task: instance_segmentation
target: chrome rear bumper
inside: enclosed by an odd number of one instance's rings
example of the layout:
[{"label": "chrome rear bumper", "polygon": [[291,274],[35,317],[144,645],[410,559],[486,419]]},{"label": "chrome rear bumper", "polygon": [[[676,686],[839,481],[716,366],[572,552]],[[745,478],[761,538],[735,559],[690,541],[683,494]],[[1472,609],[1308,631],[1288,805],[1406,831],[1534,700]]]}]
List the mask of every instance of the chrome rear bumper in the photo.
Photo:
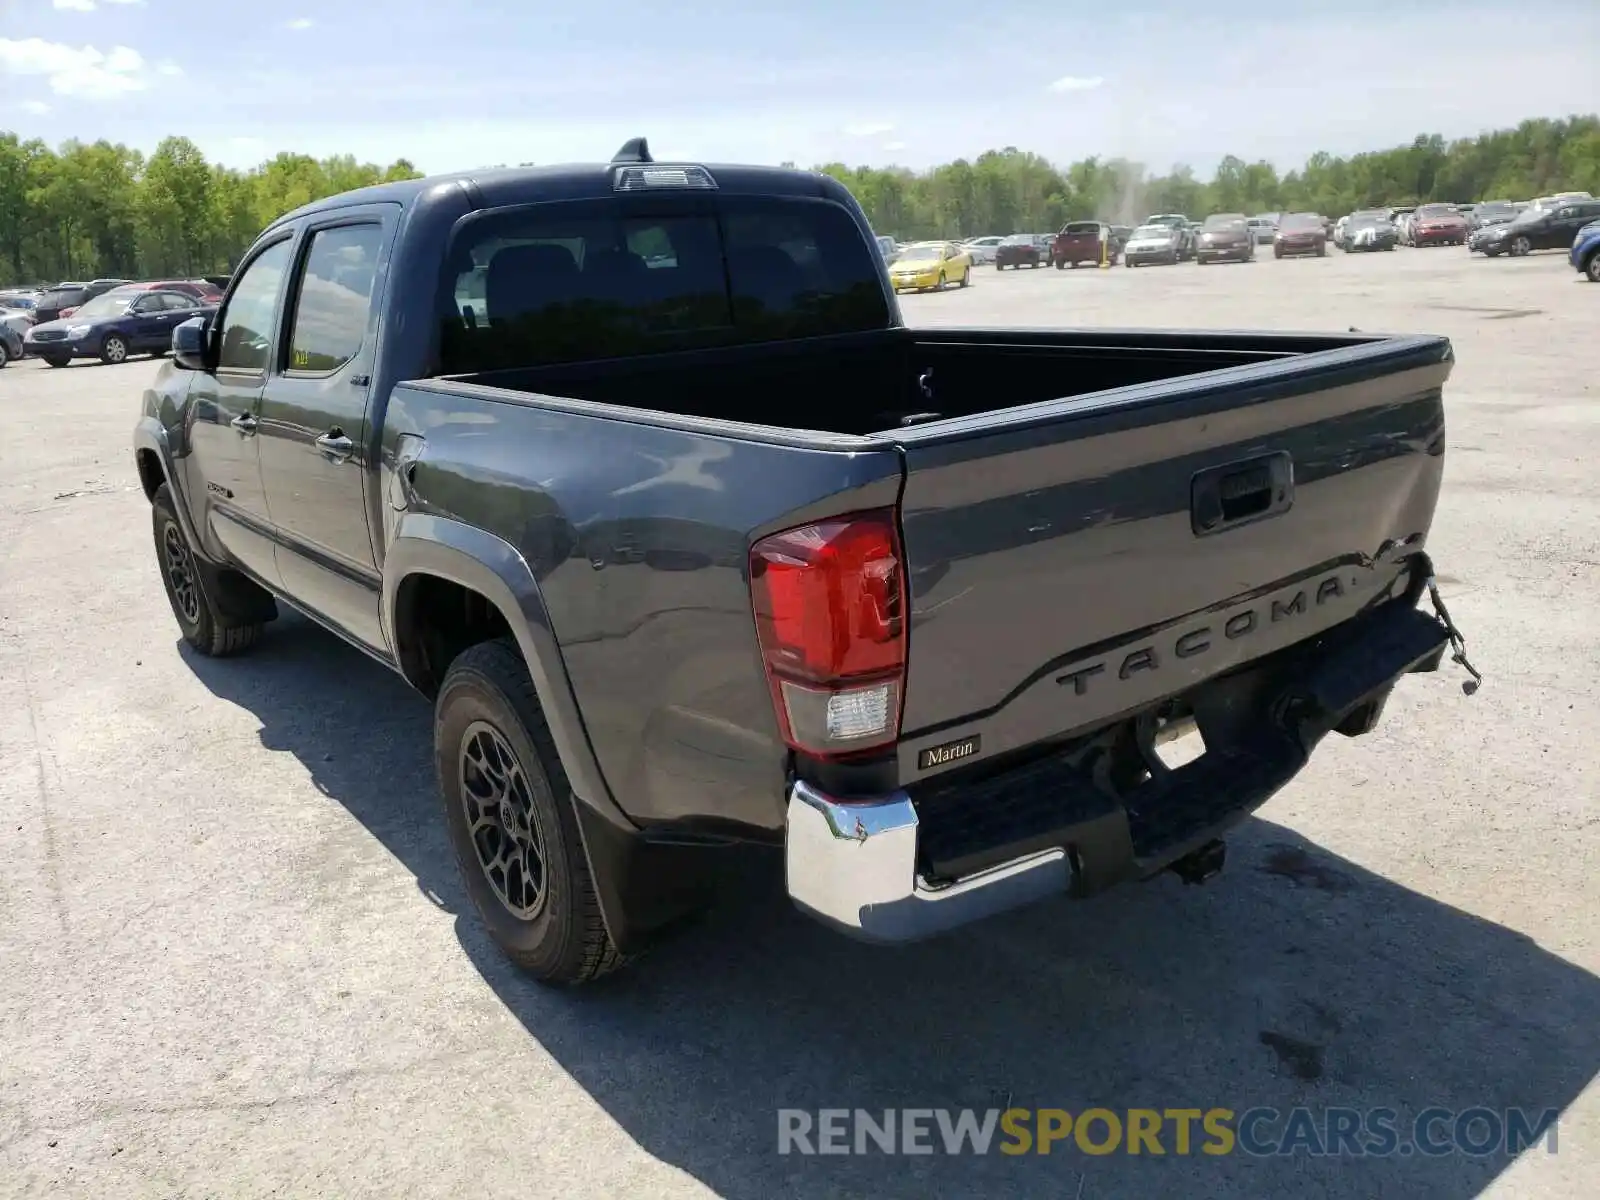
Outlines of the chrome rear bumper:
[{"label": "chrome rear bumper", "polygon": [[909,797],[902,791],[868,802],[841,802],[800,781],[790,791],[787,811],[786,872],[788,893],[798,906],[832,926],[864,940],[889,943],[912,941],[1067,891],[1071,877],[1065,850],[1056,847],[1002,864],[950,884],[930,885],[917,871],[918,816]]}]

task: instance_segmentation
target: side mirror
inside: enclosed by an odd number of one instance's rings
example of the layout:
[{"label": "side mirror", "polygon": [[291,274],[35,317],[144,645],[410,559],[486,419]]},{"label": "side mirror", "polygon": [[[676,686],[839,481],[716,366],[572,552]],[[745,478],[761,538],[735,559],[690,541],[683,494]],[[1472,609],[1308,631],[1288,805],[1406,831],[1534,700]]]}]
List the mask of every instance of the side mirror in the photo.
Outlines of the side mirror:
[{"label": "side mirror", "polygon": [[209,317],[200,316],[184,321],[174,328],[172,338],[172,351],[174,364],[182,369],[204,371],[211,369],[208,362],[209,334]]}]

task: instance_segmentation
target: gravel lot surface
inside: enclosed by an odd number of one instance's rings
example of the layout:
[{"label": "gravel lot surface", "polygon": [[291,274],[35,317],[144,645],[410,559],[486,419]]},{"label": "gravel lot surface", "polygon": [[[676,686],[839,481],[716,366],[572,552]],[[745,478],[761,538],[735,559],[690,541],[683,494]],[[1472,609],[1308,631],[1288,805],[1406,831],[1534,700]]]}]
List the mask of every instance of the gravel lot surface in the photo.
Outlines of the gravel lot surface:
[{"label": "gravel lot surface", "polygon": [[[1205,267],[977,273],[969,290],[904,298],[913,325],[1144,325],[1440,332],[1455,340],[1447,481],[1430,549],[1487,685],[1468,700],[1453,669],[1403,682],[1376,735],[1326,743],[1309,770],[1232,839],[1227,872],[1198,890],[1169,877],[1080,904],[1053,903],[897,952],[851,944],[797,915],[769,880],[603,987],[570,996],[538,989],[504,966],[469,914],[435,809],[428,706],[382,670],[299,618],[283,620],[251,657],[216,663],[179,652],[128,447],[137,399],[155,364],[0,370],[0,817],[0,1196],[686,1196],[1423,1197],[1591,1195],[1600,1171],[1600,725],[1600,486],[1596,482],[1600,295],[1553,254],[1493,262],[1445,249]],[[1558,1153],[1372,1159],[1179,1155],[1090,1157],[1063,1143],[1049,1157],[778,1156],[776,1108],[1007,1107],[1292,1108],[1562,1108]]]}]

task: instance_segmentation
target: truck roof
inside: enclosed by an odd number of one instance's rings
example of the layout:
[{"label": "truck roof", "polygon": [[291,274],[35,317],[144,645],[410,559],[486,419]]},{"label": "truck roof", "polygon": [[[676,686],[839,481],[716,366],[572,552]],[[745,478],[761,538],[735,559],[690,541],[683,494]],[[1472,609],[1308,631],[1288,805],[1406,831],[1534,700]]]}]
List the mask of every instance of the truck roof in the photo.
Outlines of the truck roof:
[{"label": "truck roof", "polygon": [[772,196],[809,196],[839,199],[845,188],[826,175],[797,169],[765,166],[672,162],[626,159],[620,155],[610,163],[583,163],[507,168],[487,168],[374,185],[317,200],[278,217],[269,228],[314,214],[355,205],[390,202],[408,206],[428,202],[428,198],[463,188],[473,194],[476,208],[528,202],[531,194],[544,193],[548,199],[596,199],[614,194],[613,175],[617,167],[642,162],[654,166],[671,167],[696,166],[708,171],[720,193]]}]

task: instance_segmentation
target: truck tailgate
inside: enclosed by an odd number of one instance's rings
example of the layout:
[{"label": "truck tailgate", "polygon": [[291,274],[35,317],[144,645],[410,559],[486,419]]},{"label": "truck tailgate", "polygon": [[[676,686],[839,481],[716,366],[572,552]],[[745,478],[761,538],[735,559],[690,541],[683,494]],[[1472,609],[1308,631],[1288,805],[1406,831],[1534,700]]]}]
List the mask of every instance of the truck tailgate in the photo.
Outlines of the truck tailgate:
[{"label": "truck tailgate", "polygon": [[1403,336],[913,428],[897,436],[905,461],[902,519],[911,615],[900,759],[903,780],[1094,726],[1344,621],[1391,590],[1430,524],[1441,481],[1444,429],[1441,389],[1453,362],[1445,339]]}]

